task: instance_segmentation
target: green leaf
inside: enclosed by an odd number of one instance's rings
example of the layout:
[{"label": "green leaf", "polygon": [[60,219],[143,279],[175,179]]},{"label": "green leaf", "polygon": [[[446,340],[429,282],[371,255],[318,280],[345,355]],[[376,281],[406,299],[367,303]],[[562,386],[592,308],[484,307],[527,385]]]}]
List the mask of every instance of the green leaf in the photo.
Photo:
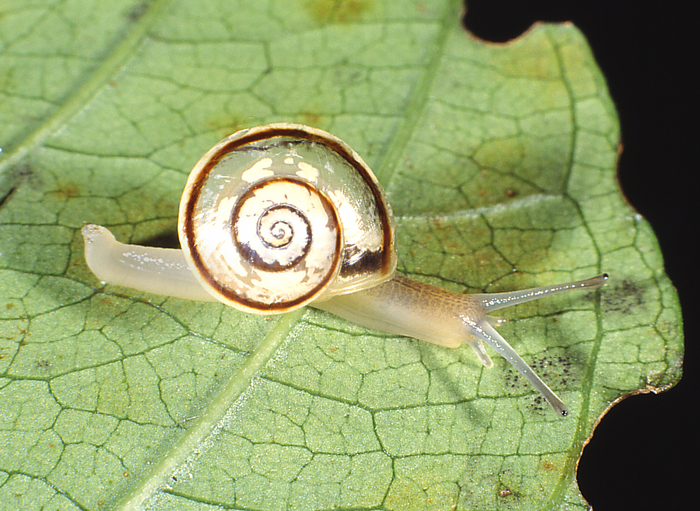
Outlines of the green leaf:
[{"label": "green leaf", "polygon": [[[511,44],[491,45],[470,37],[460,25],[460,2],[444,0],[111,1],[79,0],[61,2],[14,0],[0,6],[0,491],[0,508],[101,509],[327,509],[588,509],[575,484],[575,465],[595,422],[612,402],[634,391],[658,391],[674,385],[681,376],[682,336],[679,305],[650,226],[625,203],[615,178],[619,141],[618,121],[604,81],[581,34],[571,25],[538,25]],[[186,302],[99,284],[84,264],[79,230],[86,221],[108,225],[122,241],[145,242],[173,236],[180,193],[190,168],[213,143],[240,128],[283,120],[319,126],[346,140],[371,165],[386,188],[396,214],[400,271],[460,292],[508,290],[609,273],[609,285],[599,292],[555,297],[514,308],[501,332],[570,406],[570,416],[562,420],[500,359],[487,371],[466,347],[453,350],[368,331],[311,308],[274,319],[247,315],[218,305]]]}]

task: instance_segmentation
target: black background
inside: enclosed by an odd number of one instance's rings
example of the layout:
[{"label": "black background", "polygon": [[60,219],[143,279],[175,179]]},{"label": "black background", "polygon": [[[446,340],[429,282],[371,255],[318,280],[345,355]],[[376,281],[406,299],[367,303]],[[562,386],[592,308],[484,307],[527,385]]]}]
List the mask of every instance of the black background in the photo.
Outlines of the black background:
[{"label": "black background", "polygon": [[690,158],[690,140],[698,137],[698,129],[690,122],[698,117],[694,101],[699,91],[690,92],[690,78],[698,69],[697,40],[691,37],[691,22],[697,18],[690,2],[685,9],[679,2],[563,1],[468,0],[465,27],[484,40],[503,42],[518,36],[536,21],[571,21],[585,34],[607,82],[620,117],[623,148],[618,170],[621,187],[630,204],[650,222],[660,242],[667,272],[679,293],[684,316],[686,347],[683,378],[677,386],[665,393],[629,397],[612,409],[601,422],[580,461],[578,479],[581,491],[595,511],[692,509],[686,503],[699,500],[694,491],[698,476],[698,427],[691,429],[691,420],[695,423],[697,378],[696,361],[698,270],[692,256],[700,251],[694,244],[698,234],[700,202],[696,197],[695,177],[698,173],[698,158]]}]

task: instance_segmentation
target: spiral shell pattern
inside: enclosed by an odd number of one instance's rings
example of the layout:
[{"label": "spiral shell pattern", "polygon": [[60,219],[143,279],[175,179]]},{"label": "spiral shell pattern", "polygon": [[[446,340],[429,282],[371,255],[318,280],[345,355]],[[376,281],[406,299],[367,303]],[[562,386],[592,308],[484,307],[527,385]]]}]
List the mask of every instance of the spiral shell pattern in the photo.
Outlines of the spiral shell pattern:
[{"label": "spiral shell pattern", "polygon": [[298,308],[316,299],[353,291],[363,286],[376,285],[392,276],[396,262],[393,246],[393,217],[375,177],[358,156],[340,140],[324,132],[299,125],[282,124],[264,126],[236,133],[210,150],[193,169],[180,205],[179,232],[182,246],[193,273],[211,294],[221,301],[247,312],[275,313]]},{"label": "spiral shell pattern", "polygon": [[249,274],[253,274],[258,282],[251,282],[241,293],[259,307],[263,304],[268,305],[289,304],[306,297],[335,277],[340,265],[341,231],[340,222],[330,201],[307,183],[289,178],[271,178],[255,184],[244,193],[234,208],[231,220],[233,243],[241,260],[236,262]]}]

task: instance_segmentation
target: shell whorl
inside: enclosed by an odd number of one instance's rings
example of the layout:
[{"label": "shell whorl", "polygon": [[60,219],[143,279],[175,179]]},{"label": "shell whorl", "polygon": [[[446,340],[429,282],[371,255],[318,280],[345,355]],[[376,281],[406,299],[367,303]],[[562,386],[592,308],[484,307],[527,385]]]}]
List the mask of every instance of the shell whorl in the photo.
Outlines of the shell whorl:
[{"label": "shell whorl", "polygon": [[277,124],[245,130],[228,137],[203,156],[191,173],[180,205],[179,232],[185,255],[196,277],[220,301],[249,312],[276,313],[295,309],[310,302],[383,282],[392,276],[396,262],[393,240],[393,216],[376,178],[356,153],[340,140],[320,130],[292,124]]},{"label": "shell whorl", "polygon": [[233,231],[233,243],[244,261],[248,261],[252,268],[274,273],[294,268],[303,263],[308,273],[307,280],[318,270],[332,275],[337,270],[342,239],[342,227],[330,200],[307,182],[289,177],[273,177],[256,183],[246,190],[235,205],[231,217],[231,227]]}]

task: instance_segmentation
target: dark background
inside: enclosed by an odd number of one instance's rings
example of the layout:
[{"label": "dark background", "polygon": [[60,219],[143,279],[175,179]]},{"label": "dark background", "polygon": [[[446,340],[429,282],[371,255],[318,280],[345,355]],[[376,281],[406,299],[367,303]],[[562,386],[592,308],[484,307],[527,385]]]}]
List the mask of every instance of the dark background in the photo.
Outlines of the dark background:
[{"label": "dark background", "polygon": [[[695,103],[699,90],[690,91],[690,78],[698,69],[697,40],[691,37],[692,3],[686,3],[687,9],[678,2],[566,1],[467,0],[466,28],[482,39],[501,42],[517,37],[536,21],[571,21],[585,34],[606,79],[620,118],[623,148],[618,170],[621,187],[630,204],[651,223],[661,245],[667,272],[678,291],[684,314],[686,349],[683,380],[666,393],[634,396],[622,401],[607,414],[598,427],[580,462],[578,480],[582,493],[596,511],[691,509],[686,504],[700,499],[695,494],[698,472],[697,384],[696,356],[698,289],[697,257],[689,258],[700,251],[696,246],[700,205],[694,180],[698,172],[698,156],[690,158],[690,140],[699,137],[698,128],[689,124],[698,117]],[[691,420],[697,425],[691,430]]]}]

